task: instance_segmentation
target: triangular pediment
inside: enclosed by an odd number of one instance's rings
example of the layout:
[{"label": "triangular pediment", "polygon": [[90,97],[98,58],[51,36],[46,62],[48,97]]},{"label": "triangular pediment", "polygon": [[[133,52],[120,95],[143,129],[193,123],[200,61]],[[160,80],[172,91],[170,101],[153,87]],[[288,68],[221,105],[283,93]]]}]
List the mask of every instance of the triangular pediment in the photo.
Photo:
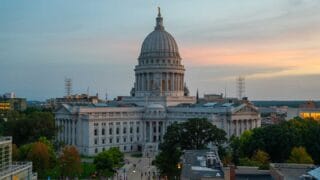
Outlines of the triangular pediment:
[{"label": "triangular pediment", "polygon": [[259,111],[254,106],[247,104],[243,104],[235,108],[233,114],[240,114],[255,113],[259,113]]},{"label": "triangular pediment", "polygon": [[55,114],[68,114],[72,113],[69,106],[64,104],[60,105],[55,111]]}]

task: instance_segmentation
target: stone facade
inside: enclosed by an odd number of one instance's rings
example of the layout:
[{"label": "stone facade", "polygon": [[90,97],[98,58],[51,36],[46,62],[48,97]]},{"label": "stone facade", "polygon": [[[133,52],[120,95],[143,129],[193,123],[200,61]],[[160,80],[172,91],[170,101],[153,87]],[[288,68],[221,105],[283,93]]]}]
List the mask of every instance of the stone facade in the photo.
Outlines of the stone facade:
[{"label": "stone facade", "polygon": [[127,152],[149,149],[152,151],[156,151],[158,147],[158,143],[161,142],[168,126],[175,122],[184,122],[191,118],[206,118],[219,128],[223,129],[227,132],[228,138],[232,135],[238,136],[246,130],[261,126],[260,117],[256,108],[249,104],[241,104],[238,106],[219,106],[212,108],[203,106],[195,107],[165,107],[159,104],[151,104],[145,107],[101,107],[73,106],[65,104],[56,111],[56,123],[61,129],[57,139],[67,144],[74,145],[80,150],[81,154],[92,155],[112,147],[119,147],[122,151]]}]

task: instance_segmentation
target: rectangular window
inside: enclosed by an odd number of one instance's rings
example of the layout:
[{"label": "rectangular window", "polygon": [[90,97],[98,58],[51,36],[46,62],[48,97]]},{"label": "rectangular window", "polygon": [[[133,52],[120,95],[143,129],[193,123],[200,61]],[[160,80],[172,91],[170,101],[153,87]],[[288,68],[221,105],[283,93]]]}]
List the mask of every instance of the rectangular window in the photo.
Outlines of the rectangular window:
[{"label": "rectangular window", "polygon": [[130,132],[132,135],[133,131],[133,128],[131,126],[130,128]]}]

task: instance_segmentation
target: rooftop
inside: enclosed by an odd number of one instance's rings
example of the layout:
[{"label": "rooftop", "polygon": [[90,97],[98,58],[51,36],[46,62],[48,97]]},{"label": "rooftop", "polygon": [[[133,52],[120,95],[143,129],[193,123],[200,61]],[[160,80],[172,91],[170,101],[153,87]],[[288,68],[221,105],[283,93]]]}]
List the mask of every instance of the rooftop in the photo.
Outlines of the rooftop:
[{"label": "rooftop", "polygon": [[224,175],[222,168],[222,165],[217,152],[216,150],[211,151],[209,150],[188,150],[184,152],[183,159],[183,165],[181,176],[188,179],[193,180],[195,180],[200,179],[205,177],[208,178],[219,178],[223,179]]}]

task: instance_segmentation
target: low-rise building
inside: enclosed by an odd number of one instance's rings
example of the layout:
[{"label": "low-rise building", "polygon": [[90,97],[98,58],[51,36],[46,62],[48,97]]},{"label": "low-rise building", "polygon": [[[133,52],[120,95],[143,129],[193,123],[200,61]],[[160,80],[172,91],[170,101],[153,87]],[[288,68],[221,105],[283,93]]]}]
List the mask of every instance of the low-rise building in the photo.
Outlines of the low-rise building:
[{"label": "low-rise building", "polygon": [[316,104],[314,101],[308,101],[300,105],[299,110],[298,108],[298,113],[299,117],[304,118],[311,118],[315,120],[319,120],[320,122],[320,109]]},{"label": "low-rise building", "polygon": [[182,157],[182,163],[181,180],[223,180],[225,179],[223,166],[221,162],[216,148],[211,150],[188,150],[184,151],[184,153]]},{"label": "low-rise building", "polygon": [[35,180],[37,179],[37,175],[36,173],[32,173],[32,162],[12,162],[12,138],[10,137],[1,137],[0,140],[0,179],[3,180],[9,180],[22,179]]},{"label": "low-rise building", "polygon": [[316,180],[310,175],[308,175],[308,172],[314,169],[315,169],[315,165],[311,164],[303,164],[283,163],[271,163],[270,166],[270,172],[272,176],[275,180],[300,180]]},{"label": "low-rise building", "polygon": [[27,103],[25,98],[17,98],[14,93],[6,93],[1,96],[0,97],[0,111],[10,111],[8,110],[22,111],[26,110],[27,106]]},{"label": "low-rise building", "polygon": [[45,107],[48,108],[57,109],[60,105],[64,104],[79,105],[79,106],[86,105],[90,105],[99,103],[102,100],[99,100],[98,95],[94,96],[91,96],[87,94],[73,94],[75,95],[71,95],[57,98],[47,99]]}]

